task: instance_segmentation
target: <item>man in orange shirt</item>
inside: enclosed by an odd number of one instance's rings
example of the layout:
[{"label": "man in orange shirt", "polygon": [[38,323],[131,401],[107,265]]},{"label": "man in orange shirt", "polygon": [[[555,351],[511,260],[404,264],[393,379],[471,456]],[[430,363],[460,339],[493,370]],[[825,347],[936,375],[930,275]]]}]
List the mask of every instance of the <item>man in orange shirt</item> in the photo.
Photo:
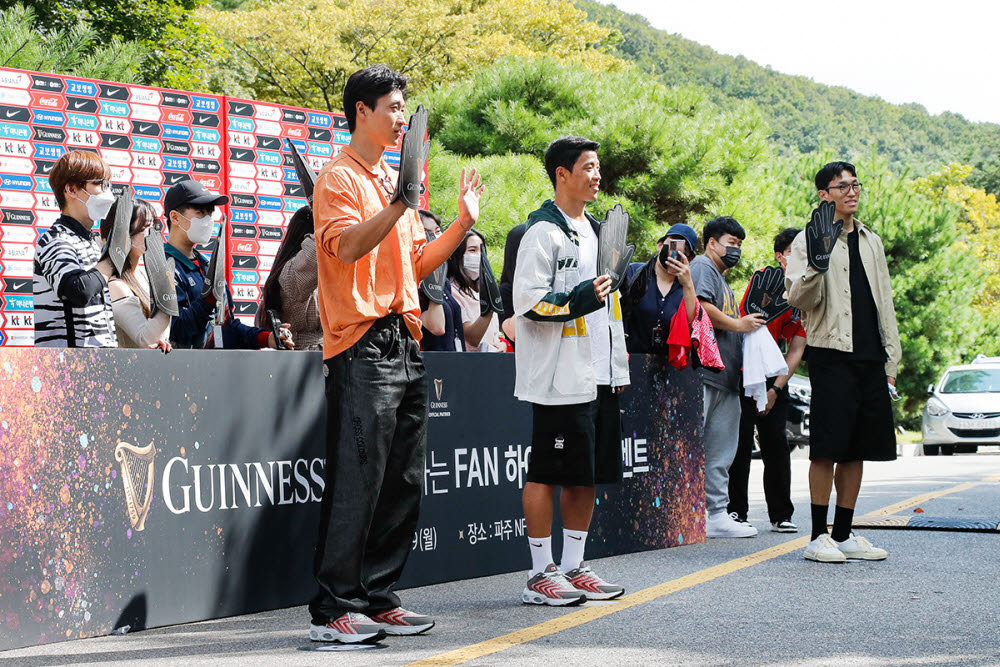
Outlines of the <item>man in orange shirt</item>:
[{"label": "man in orange shirt", "polygon": [[[346,643],[372,643],[390,635],[420,634],[435,625],[431,618],[404,610],[394,590],[409,554],[418,519],[426,445],[427,389],[420,348],[418,283],[448,258],[477,220],[482,189],[476,171],[461,176],[458,219],[436,240],[428,244],[415,206],[425,158],[423,129],[405,138],[399,176],[383,160],[384,148],[395,146],[403,133],[407,78],[381,65],[354,72],[344,88],[344,107],[352,142],[318,174],[313,197],[318,265],[320,315],[324,333],[324,370],[328,408],[326,478],[314,567],[320,590],[310,604],[312,640]],[[406,146],[415,139],[420,150],[408,151]]]}]

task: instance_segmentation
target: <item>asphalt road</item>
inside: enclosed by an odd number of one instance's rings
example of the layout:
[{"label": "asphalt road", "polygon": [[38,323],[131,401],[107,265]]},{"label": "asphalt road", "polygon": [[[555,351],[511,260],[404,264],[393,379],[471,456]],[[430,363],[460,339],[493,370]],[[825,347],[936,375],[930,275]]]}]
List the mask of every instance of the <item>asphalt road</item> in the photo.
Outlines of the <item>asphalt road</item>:
[{"label": "asphalt road", "polygon": [[[1000,534],[878,529],[858,530],[891,554],[882,563],[817,564],[802,559],[802,536],[808,532],[807,460],[793,459],[793,495],[802,532],[797,536],[768,532],[760,484],[760,461],[753,461],[750,520],[763,530],[757,539],[725,540],[593,561],[599,574],[626,585],[629,595],[617,602],[566,609],[524,607],[518,601],[525,576],[512,574],[404,591],[404,606],[436,616],[438,626],[425,636],[387,639],[383,648],[329,654],[306,639],[308,612],[299,608],[0,653],[0,663],[31,665],[123,663],[271,665],[278,664],[403,665],[423,659],[425,664],[516,665],[748,665],[1000,665],[1000,587],[997,583]],[[1000,453],[910,458],[868,465],[857,515],[897,505],[897,514],[958,518],[1000,518]],[[971,481],[976,485],[953,492],[954,487]],[[931,499],[917,497],[949,491]]]}]

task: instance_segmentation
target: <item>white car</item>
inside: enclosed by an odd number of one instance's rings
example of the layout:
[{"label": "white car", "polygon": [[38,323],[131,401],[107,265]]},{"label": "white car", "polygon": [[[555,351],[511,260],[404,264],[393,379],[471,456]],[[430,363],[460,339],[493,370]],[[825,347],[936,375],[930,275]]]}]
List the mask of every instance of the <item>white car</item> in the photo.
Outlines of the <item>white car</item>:
[{"label": "white car", "polygon": [[965,453],[976,452],[979,445],[1000,445],[1000,357],[987,357],[980,355],[970,364],[951,367],[945,371],[937,385],[932,385],[927,389],[930,395],[924,408],[922,424],[923,448],[926,455]]}]

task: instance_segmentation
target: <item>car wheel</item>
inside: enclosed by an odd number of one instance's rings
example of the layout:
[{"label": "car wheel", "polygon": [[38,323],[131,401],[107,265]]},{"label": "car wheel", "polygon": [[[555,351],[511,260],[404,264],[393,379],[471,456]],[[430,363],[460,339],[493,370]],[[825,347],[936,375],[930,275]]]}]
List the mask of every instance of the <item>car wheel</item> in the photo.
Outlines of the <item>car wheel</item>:
[{"label": "car wheel", "polygon": [[923,451],[924,455],[929,456],[936,456],[939,454],[940,446],[938,445],[928,445],[924,444],[923,447]]},{"label": "car wheel", "polygon": [[978,445],[959,445],[955,447],[957,453],[968,454],[975,454],[978,450]]},{"label": "car wheel", "polygon": [[955,452],[955,445],[941,445],[941,455],[953,455]]}]

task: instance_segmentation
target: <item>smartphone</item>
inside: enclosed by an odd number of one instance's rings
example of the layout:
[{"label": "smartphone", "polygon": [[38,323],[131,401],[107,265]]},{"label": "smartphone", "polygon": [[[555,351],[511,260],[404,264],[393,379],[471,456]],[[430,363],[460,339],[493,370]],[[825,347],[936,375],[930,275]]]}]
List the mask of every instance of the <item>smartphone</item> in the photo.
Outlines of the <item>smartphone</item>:
[{"label": "smartphone", "polygon": [[677,261],[681,261],[681,254],[685,253],[685,241],[681,239],[668,239],[667,242],[669,245],[671,258]]},{"label": "smartphone", "polygon": [[271,326],[272,332],[274,335],[277,349],[282,350],[286,350],[288,349],[284,342],[286,334],[281,328],[281,321],[276,310],[272,309],[268,309],[267,312]]}]

